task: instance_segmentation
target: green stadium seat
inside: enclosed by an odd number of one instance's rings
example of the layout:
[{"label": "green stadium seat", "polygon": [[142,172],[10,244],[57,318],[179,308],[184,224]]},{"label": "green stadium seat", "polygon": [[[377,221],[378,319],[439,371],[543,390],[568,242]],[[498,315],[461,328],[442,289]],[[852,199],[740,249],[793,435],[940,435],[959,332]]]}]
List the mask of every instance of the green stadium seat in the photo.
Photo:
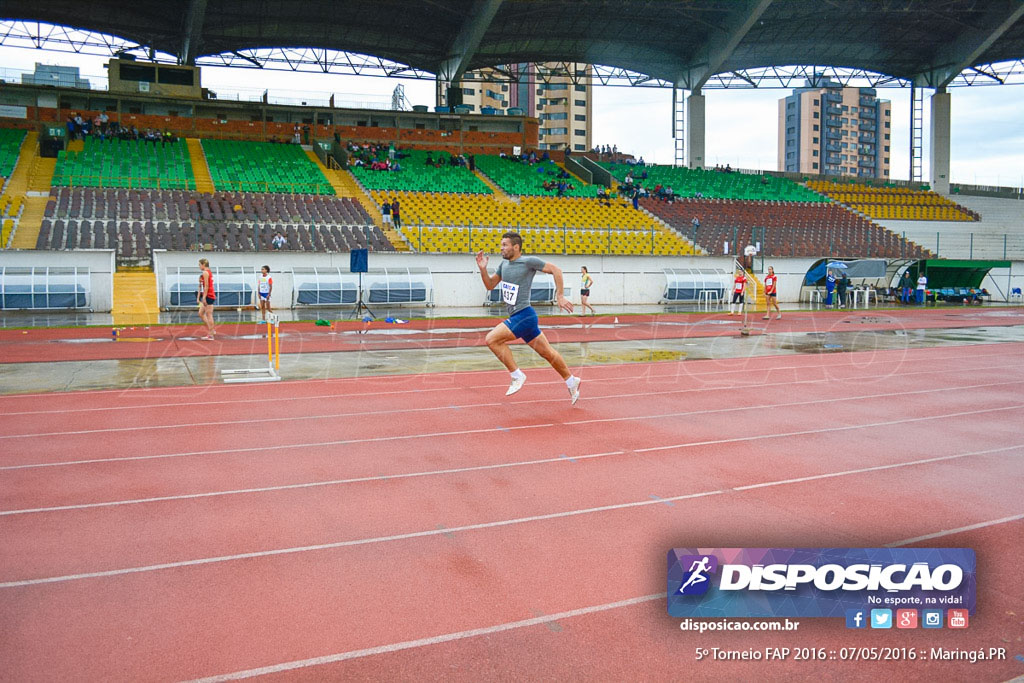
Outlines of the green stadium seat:
[{"label": "green stadium seat", "polygon": [[84,140],[84,149],[80,152],[59,151],[52,184],[56,186],[78,186],[153,189],[168,189],[176,187],[183,189],[195,189],[195,180],[185,141],[181,140],[171,143],[153,143],[141,140],[100,139],[91,137]]},{"label": "green stadium seat", "polygon": [[[366,189],[388,191],[416,191],[473,194],[491,194],[492,190],[479,178],[465,167],[459,166],[450,166],[447,162],[450,157],[446,152],[417,150],[402,150],[402,154],[409,156],[399,159],[400,171],[392,171],[372,170],[364,166],[356,166],[350,163],[350,171]],[[441,167],[426,166],[427,154],[435,161],[443,162]],[[386,149],[378,154],[378,158],[382,159],[386,158]]]},{"label": "green stadium seat", "polygon": [[257,142],[205,139],[201,141],[215,189],[249,192],[293,193],[335,195],[334,189],[318,167],[300,146],[295,145]]}]

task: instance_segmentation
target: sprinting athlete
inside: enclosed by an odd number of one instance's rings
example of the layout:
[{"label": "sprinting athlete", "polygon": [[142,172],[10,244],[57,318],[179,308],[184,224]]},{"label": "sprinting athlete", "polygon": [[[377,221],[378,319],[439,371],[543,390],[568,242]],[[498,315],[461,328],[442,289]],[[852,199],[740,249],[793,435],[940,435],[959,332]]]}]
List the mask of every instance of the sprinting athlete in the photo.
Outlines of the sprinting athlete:
[{"label": "sprinting athlete", "polygon": [[206,326],[208,334],[201,340],[213,341],[215,332],[213,318],[213,311],[216,299],[213,276],[207,259],[203,258],[199,260],[201,271],[199,279],[199,287],[197,295],[197,300],[199,307],[199,316]]},{"label": "sprinting athlete", "polygon": [[273,280],[270,276],[270,266],[264,265],[261,269],[261,275],[258,279],[257,286],[258,307],[262,314],[262,320],[258,321],[260,324],[266,323],[267,312],[272,312],[271,303],[271,297],[273,285]]},{"label": "sprinting athlete", "polygon": [[482,250],[476,254],[476,261],[485,287],[490,291],[500,284],[500,292],[509,314],[509,318],[495,326],[487,335],[485,340],[490,349],[511,373],[511,384],[505,396],[513,395],[521,389],[527,378],[515,362],[509,343],[519,337],[550,364],[565,381],[573,404],[578,400],[581,380],[570,372],[563,358],[550,344],[539,328],[537,314],[530,304],[530,295],[535,274],[538,270],[553,275],[559,307],[569,313],[573,312],[573,304],[564,297],[562,272],[559,268],[536,257],[522,255],[522,238],[517,232],[506,232],[501,238],[500,251],[503,258],[494,275],[489,274],[487,267],[489,259]]}]

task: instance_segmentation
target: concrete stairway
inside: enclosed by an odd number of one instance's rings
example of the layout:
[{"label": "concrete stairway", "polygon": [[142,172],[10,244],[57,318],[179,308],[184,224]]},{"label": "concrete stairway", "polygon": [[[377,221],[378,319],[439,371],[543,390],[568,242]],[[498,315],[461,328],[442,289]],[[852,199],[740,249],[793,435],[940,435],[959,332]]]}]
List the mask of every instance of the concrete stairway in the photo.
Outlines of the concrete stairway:
[{"label": "concrete stairway", "polygon": [[56,158],[40,158],[37,153],[38,137],[37,132],[29,132],[22,144],[18,160],[9,182],[7,190],[8,195],[23,197],[24,208],[11,240],[11,248],[35,250],[56,163]]},{"label": "concrete stairway", "polygon": [[158,321],[159,311],[155,273],[148,269],[136,268],[120,268],[113,276],[114,296],[112,314],[115,326],[155,325]]},{"label": "concrete stairway", "polygon": [[189,156],[196,184],[196,189],[198,192],[213,193],[215,188],[210,174],[205,155],[200,140],[193,138],[187,138],[186,142],[189,152]]}]

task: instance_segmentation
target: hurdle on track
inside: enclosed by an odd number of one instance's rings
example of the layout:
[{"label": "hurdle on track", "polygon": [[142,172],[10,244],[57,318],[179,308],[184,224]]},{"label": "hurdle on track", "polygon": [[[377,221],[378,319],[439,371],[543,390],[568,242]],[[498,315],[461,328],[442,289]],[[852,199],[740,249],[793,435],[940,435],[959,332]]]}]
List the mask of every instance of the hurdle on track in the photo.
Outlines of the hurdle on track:
[{"label": "hurdle on track", "polygon": [[280,381],[281,377],[278,373],[280,365],[279,317],[275,314],[271,314],[268,318],[266,326],[267,340],[267,368],[222,370],[222,378],[225,383],[264,382]]}]

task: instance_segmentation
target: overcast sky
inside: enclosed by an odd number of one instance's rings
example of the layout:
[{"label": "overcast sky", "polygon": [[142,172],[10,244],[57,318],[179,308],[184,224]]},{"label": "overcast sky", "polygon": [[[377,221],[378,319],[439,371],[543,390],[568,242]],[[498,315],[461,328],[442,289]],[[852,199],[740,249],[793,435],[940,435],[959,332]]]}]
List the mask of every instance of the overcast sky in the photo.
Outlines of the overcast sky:
[{"label": "overcast sky", "polygon": [[[971,184],[1024,186],[1024,85],[951,88],[952,124],[951,181]],[[334,92],[337,106],[386,106],[396,85],[403,84],[409,104],[434,105],[434,82],[426,81],[203,67],[203,84],[224,98],[236,93],[243,99],[256,99],[267,88],[273,98],[325,100]],[[735,168],[777,169],[777,101],[790,91],[776,90],[706,90],[706,164],[729,163]],[[593,143],[614,145],[652,162],[671,164],[674,158],[674,145],[671,135],[671,91],[647,88],[595,87],[593,101]],[[78,66],[84,77],[105,78],[105,58],[0,46],[0,78],[9,80],[22,71],[32,71],[36,62]],[[891,176],[900,179],[909,177],[909,89],[878,89],[880,98],[892,100]],[[929,176],[928,103],[926,99],[925,178]]]}]

